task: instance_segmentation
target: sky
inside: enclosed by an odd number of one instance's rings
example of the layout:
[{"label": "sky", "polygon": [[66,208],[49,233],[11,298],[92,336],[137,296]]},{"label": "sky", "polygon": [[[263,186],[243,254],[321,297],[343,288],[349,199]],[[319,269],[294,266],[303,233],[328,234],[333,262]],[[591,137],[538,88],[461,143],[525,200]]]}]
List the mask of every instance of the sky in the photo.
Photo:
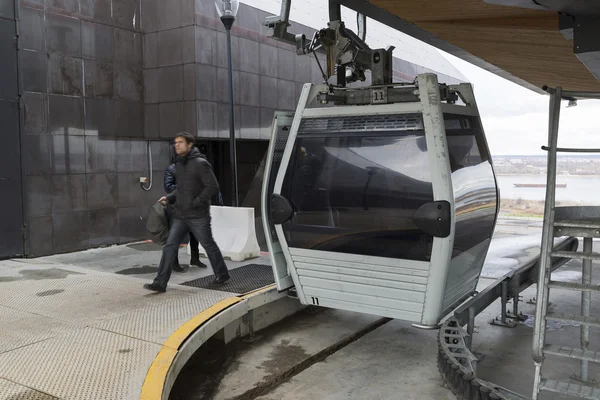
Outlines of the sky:
[{"label": "sky", "polygon": [[[492,155],[541,155],[546,153],[539,148],[547,143],[547,135],[549,111],[549,96],[536,93],[442,51],[439,52],[461,71],[473,85],[484,129]],[[600,148],[600,100],[580,100],[577,106],[567,108],[567,102],[562,103],[559,136],[559,146],[566,147]]]},{"label": "sky", "polygon": [[[391,45],[395,46],[394,56],[405,60],[461,79],[465,77],[473,84],[481,118],[492,155],[545,155],[540,146],[547,145],[549,96],[536,93],[520,86],[384,25],[369,19],[367,23],[367,43],[372,49]],[[562,105],[559,138],[559,146],[568,147],[600,148],[600,101],[592,100],[580,101],[576,107],[566,108],[566,102]],[[326,27],[328,19],[328,0],[294,0],[291,4],[290,20],[318,29]],[[246,4],[279,15],[281,0],[241,0]],[[342,7],[342,17],[348,27],[356,32],[356,12]],[[293,24],[290,29],[293,33]]]}]

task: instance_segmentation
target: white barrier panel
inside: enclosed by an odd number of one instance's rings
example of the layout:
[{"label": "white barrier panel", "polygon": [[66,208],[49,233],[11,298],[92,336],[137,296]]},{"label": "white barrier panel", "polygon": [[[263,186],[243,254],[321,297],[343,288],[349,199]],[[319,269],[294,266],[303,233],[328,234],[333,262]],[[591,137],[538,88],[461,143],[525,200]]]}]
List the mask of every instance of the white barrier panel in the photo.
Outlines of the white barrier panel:
[{"label": "white barrier panel", "polygon": [[[228,257],[233,261],[243,261],[247,259],[261,256],[256,234],[255,225],[254,209],[250,208],[217,206],[211,206],[210,210],[212,222],[211,223],[213,236],[224,257]],[[200,244],[199,249],[201,255],[206,255],[206,252]],[[187,251],[188,255],[192,254],[189,245]]]}]

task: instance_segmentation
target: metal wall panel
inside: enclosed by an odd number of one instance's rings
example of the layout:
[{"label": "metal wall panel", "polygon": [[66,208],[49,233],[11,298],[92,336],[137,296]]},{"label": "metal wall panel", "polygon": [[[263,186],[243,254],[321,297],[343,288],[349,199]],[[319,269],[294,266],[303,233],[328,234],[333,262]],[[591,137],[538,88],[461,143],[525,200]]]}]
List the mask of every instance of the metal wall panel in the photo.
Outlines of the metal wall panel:
[{"label": "metal wall panel", "polygon": [[5,99],[14,99],[18,96],[17,75],[17,54],[15,36],[15,21],[0,19],[0,98]]},{"label": "metal wall panel", "polygon": [[0,95],[3,99],[0,99],[0,191],[3,197],[3,203],[0,209],[0,221],[2,221],[2,229],[0,233],[0,258],[8,257],[23,254],[23,238],[21,229],[23,225],[22,195],[21,156],[19,136],[19,126],[17,56],[17,52],[15,40],[15,22],[1,19],[0,24]]},{"label": "metal wall panel", "polygon": [[12,0],[0,0],[0,18],[13,19],[14,17],[14,1]]}]

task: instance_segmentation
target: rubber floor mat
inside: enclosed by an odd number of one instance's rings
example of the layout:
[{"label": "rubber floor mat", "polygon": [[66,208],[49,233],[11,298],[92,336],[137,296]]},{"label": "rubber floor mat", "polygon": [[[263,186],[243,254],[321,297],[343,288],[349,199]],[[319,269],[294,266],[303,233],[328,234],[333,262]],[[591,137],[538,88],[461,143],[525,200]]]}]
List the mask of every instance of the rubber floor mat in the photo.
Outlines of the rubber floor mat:
[{"label": "rubber floor mat", "polygon": [[182,285],[193,287],[243,294],[256,290],[274,283],[274,276],[271,266],[262,264],[249,264],[241,267],[229,270],[230,279],[224,284],[220,286],[213,286],[212,282],[216,276],[213,275],[182,283]]}]

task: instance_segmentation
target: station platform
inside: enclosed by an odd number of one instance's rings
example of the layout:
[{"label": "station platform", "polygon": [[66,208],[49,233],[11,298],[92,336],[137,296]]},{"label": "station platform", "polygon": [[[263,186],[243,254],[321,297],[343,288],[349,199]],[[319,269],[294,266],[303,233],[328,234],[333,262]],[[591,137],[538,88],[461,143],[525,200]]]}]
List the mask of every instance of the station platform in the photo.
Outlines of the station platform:
[{"label": "station platform", "polygon": [[[275,291],[271,269],[266,256],[240,263],[227,261],[232,280],[217,288],[211,288],[212,268],[188,267],[184,273],[173,273],[166,293],[152,293],[142,287],[154,278],[162,249],[150,242],[127,245],[28,260],[24,259],[0,261],[0,399],[13,400],[88,399],[160,399],[169,371],[177,357],[183,343],[192,335],[225,310],[258,294]],[[183,267],[189,258],[181,248],[180,261]]]},{"label": "station platform", "polygon": [[[211,289],[212,270],[188,267],[184,273],[174,272],[166,293],[150,293],[142,287],[154,278],[162,249],[151,243],[136,243],[36,259],[0,261],[0,400],[97,399],[160,399],[176,386],[175,379],[201,344],[225,326],[263,305],[275,306],[277,299],[282,300],[276,310],[269,308],[271,321],[280,321],[284,313],[292,314],[299,303],[274,289],[272,273],[267,255],[240,263],[227,261],[232,279],[221,287]],[[257,384],[278,386],[280,376],[288,376],[278,361],[292,362],[312,357],[323,347],[331,348],[376,320],[373,316],[348,315],[346,320],[332,313],[329,319],[323,319],[321,329],[314,328],[319,318],[311,318],[295,328],[285,325],[278,334],[250,353],[242,353],[244,368],[236,361],[226,371],[227,379],[212,381],[217,398],[232,398],[246,391],[255,391]],[[477,320],[475,350],[482,363],[478,367],[481,377],[520,393],[529,393],[531,385],[531,318],[514,330],[488,325],[498,315],[499,305],[495,304]],[[401,384],[406,389],[430,385],[435,395],[417,398],[440,398],[440,380],[433,353],[425,351],[417,358],[412,347],[394,352],[380,341],[385,330],[376,331],[357,342],[367,354],[376,355],[376,364],[389,373],[374,381],[372,374],[365,374],[362,354],[357,360],[354,346],[337,355],[353,381],[343,380],[345,392],[375,387],[386,398],[403,391],[397,386],[398,359],[414,360],[406,367],[413,372],[416,361],[429,371]],[[540,220],[502,218],[499,222],[482,275],[482,288],[539,253]],[[339,386],[315,385],[315,376],[329,377],[337,383],[344,369],[322,371],[324,363],[309,369],[264,398],[313,398],[318,390],[335,398]],[[415,335],[408,324],[397,323],[389,333],[389,340],[397,344],[414,341]],[[561,326],[552,334],[563,335],[577,340],[577,327]],[[424,332],[420,343],[427,349],[436,349],[435,334]],[[563,280],[577,281],[576,266],[561,272]],[[573,308],[579,307],[576,296],[559,302]],[[189,257],[183,247],[178,255],[184,268]],[[190,393],[195,392],[194,381],[184,384]],[[523,295],[525,301],[535,294],[531,287]],[[524,305],[523,312],[529,316],[533,306]],[[348,394],[347,398],[365,398]]]}]

